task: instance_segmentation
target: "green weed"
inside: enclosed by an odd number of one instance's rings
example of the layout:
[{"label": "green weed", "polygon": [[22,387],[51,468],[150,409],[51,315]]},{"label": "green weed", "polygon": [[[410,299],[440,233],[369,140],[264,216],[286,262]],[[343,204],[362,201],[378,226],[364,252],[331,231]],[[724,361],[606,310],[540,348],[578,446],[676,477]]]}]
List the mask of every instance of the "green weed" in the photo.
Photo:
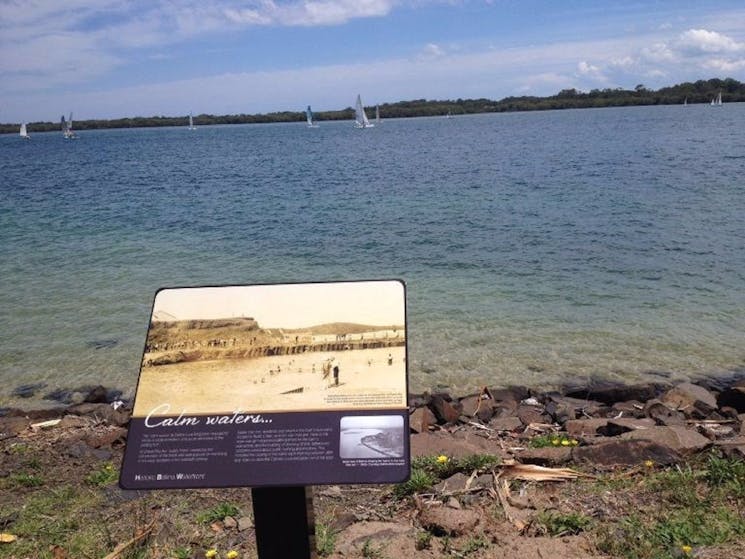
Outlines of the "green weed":
[{"label": "green weed", "polygon": [[426,471],[416,467],[412,469],[411,475],[409,480],[403,483],[394,486],[393,492],[396,497],[401,498],[430,489],[437,479]]},{"label": "green weed", "polygon": [[337,533],[329,525],[322,523],[316,523],[315,531],[316,541],[316,547],[318,554],[322,557],[326,557],[332,554],[335,549]]},{"label": "green weed", "polygon": [[588,528],[591,523],[591,519],[580,513],[562,513],[551,511],[541,511],[536,518],[536,525],[540,532],[555,537],[579,534]]},{"label": "green weed", "polygon": [[115,482],[118,478],[118,472],[112,463],[108,462],[103,464],[100,468],[90,473],[86,478],[86,482],[91,485],[100,486],[105,486]]},{"label": "green weed", "polygon": [[206,524],[218,521],[222,521],[228,517],[236,517],[240,516],[240,511],[237,506],[229,503],[220,503],[214,507],[200,514],[197,518],[199,522]]},{"label": "green weed", "polygon": [[16,473],[9,476],[9,481],[17,486],[30,488],[33,487],[38,487],[44,484],[44,481],[42,477],[36,474],[22,473]]}]

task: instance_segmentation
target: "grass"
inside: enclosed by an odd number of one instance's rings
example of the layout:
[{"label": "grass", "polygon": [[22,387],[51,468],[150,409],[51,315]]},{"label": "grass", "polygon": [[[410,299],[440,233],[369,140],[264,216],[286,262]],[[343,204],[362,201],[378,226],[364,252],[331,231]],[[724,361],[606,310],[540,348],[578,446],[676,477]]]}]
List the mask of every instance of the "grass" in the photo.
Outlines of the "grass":
[{"label": "grass", "polygon": [[112,463],[107,462],[89,474],[86,478],[86,482],[91,485],[103,487],[117,481],[119,476],[118,472]]},{"label": "grass", "polygon": [[197,518],[200,523],[209,524],[218,521],[224,521],[226,517],[231,517],[235,518],[240,516],[240,510],[236,505],[229,503],[221,503],[199,514]]},{"label": "grass", "polygon": [[533,448],[562,447],[571,447],[576,446],[579,444],[577,440],[564,435],[554,434],[545,434],[532,437],[528,442],[528,447]]},{"label": "grass", "polygon": [[445,479],[459,472],[469,475],[475,471],[480,472],[496,466],[500,461],[499,457],[487,454],[474,455],[458,458],[451,458],[443,455],[419,457],[413,459],[410,479],[403,483],[396,485],[393,490],[394,496],[401,498],[428,490],[440,480]]},{"label": "grass", "polygon": [[18,510],[18,516],[4,531],[11,532],[19,538],[11,547],[0,546],[0,558],[25,557],[33,557],[37,559],[53,559],[53,546],[64,544],[69,557],[103,556],[107,553],[105,545],[108,541],[102,520],[90,517],[100,503],[100,498],[90,491],[76,489],[68,485],[59,488],[39,490],[27,499],[24,507]]},{"label": "grass", "polygon": [[616,557],[631,559],[673,559],[686,555],[681,550],[703,546],[712,546],[738,541],[745,537],[745,516],[741,513],[745,507],[745,463],[738,460],[727,459],[716,453],[711,453],[702,460],[694,461],[686,465],[647,473],[639,485],[648,495],[649,506],[630,511],[617,522],[600,526],[595,531],[598,550]]},{"label": "grass", "polygon": [[17,487],[21,487],[30,488],[42,486],[44,483],[43,479],[40,475],[27,473],[18,473],[14,474],[11,474],[8,479],[11,484]]},{"label": "grass", "polygon": [[370,539],[365,540],[361,549],[361,554],[363,558],[368,559],[383,559],[383,546],[375,546]]},{"label": "grass", "polygon": [[327,524],[319,522],[315,525],[316,549],[320,557],[326,557],[332,554],[335,549],[337,533]]},{"label": "grass", "polygon": [[540,533],[546,534],[555,537],[578,534],[586,530],[592,522],[590,518],[581,513],[561,513],[553,511],[541,511],[536,518],[536,525]]}]

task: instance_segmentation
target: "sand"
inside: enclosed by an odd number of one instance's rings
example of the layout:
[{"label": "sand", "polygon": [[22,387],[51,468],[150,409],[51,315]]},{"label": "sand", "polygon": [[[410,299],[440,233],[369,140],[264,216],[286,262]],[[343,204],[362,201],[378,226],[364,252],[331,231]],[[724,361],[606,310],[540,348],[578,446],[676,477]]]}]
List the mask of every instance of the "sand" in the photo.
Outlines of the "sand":
[{"label": "sand", "polygon": [[[329,352],[310,352],[302,354],[239,359],[182,363],[143,368],[140,376],[133,415],[142,418],[148,414],[175,416],[179,415],[244,412],[251,413],[361,409],[393,409],[406,407],[406,374],[405,347],[400,347]],[[324,360],[335,357],[340,366],[339,385],[334,387],[333,375],[323,378],[322,368]],[[388,355],[392,356],[392,364],[388,364]]]}]

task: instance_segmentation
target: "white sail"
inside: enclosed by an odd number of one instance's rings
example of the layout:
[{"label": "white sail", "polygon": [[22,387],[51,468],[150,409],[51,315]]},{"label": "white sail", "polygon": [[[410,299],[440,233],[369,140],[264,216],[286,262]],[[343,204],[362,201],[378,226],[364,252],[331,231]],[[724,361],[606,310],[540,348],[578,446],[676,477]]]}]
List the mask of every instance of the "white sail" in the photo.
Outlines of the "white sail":
[{"label": "white sail", "polygon": [[368,119],[365,113],[363,105],[359,93],[356,101],[355,112],[355,127],[360,128],[366,128],[375,126]]},{"label": "white sail", "polygon": [[716,97],[711,99],[710,105],[713,106],[722,106],[722,97],[721,90]]},{"label": "white sail", "polygon": [[306,111],[306,116],[307,126],[310,128],[318,128],[318,125],[314,123],[313,119],[313,115],[310,104],[309,106],[308,104]]},{"label": "white sail", "polygon": [[22,123],[20,127],[20,129],[19,134],[21,138],[27,139],[31,138],[27,132],[27,128],[26,123]]},{"label": "white sail", "polygon": [[195,130],[196,128],[193,123],[193,117],[191,113],[190,112],[189,119],[189,124],[188,129],[191,130]]},{"label": "white sail", "polygon": [[69,121],[66,121],[64,115],[61,118],[61,126],[64,137],[68,139],[73,139],[77,137],[72,129],[73,115],[71,111]]}]

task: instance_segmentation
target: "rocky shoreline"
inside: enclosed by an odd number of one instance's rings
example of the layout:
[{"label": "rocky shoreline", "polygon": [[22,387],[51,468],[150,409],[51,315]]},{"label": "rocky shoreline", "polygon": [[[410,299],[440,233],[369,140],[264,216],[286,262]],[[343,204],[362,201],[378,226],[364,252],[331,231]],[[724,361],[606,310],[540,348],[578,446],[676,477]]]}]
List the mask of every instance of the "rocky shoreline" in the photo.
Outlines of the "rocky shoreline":
[{"label": "rocky shoreline", "polygon": [[[736,520],[745,506],[745,464],[745,380],[734,378],[715,383],[650,383],[631,385],[596,384],[547,392],[521,387],[486,387],[473,394],[458,397],[444,392],[409,395],[412,480],[396,486],[333,486],[313,488],[317,544],[320,557],[410,559],[444,557],[544,559],[548,557],[598,558],[744,558],[745,519]],[[215,547],[236,549],[244,557],[256,557],[250,494],[246,489],[148,492],[124,491],[115,485],[132,406],[118,399],[120,394],[101,386],[60,392],[74,395],[72,402],[45,409],[0,409],[0,502],[0,532],[16,535],[24,550],[33,549],[34,537],[57,551],[36,555],[12,551],[0,542],[0,557],[78,557],[72,550],[75,532],[95,528],[101,513],[114,520],[107,533],[109,544],[96,548],[101,556],[138,534],[143,557],[204,557],[205,551]],[[642,524],[627,532],[640,513],[653,528],[688,512],[691,504],[672,493],[670,475],[696,487],[684,489],[704,506],[696,514],[734,514],[729,530],[716,544],[696,546],[698,535],[672,536],[645,549],[634,543],[647,528]],[[82,518],[68,534],[42,529],[34,535],[23,521],[32,501],[47,493],[54,495],[81,486],[81,496],[97,491],[101,505],[78,513]],[[714,490],[704,484],[707,464],[721,464],[719,456],[735,473],[735,484],[716,493],[718,501],[700,496]],[[235,504],[235,513],[205,522],[193,512],[205,508],[205,502]],[[113,473],[106,483],[91,489],[91,476]],[[29,480],[42,479],[41,471],[54,479],[31,485]],[[180,511],[176,518],[163,517],[161,510]],[[45,523],[63,510],[46,512]]]},{"label": "rocky shoreline", "polygon": [[[410,420],[413,454],[419,453],[418,435],[446,431],[453,434],[461,430],[476,430],[480,438],[491,439],[509,437],[515,443],[509,457],[524,463],[547,465],[583,463],[594,467],[632,465],[651,460],[659,464],[674,464],[713,447],[720,448],[725,455],[745,459],[745,380],[735,378],[714,383],[648,383],[629,385],[602,383],[593,386],[556,391],[540,392],[521,387],[491,389],[485,386],[479,393],[456,398],[447,393],[412,395]],[[518,444],[529,441],[543,435],[548,442],[545,448]]]}]

